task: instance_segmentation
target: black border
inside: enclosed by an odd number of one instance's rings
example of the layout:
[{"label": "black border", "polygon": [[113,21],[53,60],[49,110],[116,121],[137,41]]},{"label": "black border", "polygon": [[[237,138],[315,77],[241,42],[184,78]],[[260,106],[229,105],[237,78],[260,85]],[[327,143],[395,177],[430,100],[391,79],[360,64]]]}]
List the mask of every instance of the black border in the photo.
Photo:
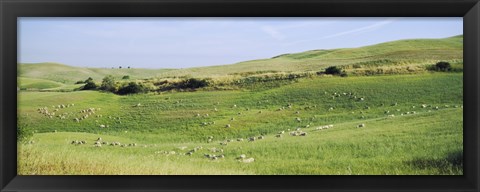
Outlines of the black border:
[{"label": "black border", "polygon": [[[0,43],[0,97],[0,191],[463,191],[467,192],[480,191],[479,184],[479,137],[479,85],[480,5],[479,0],[307,0],[296,1],[292,0],[170,0],[100,0],[0,0]],[[16,176],[16,101],[17,17],[41,17],[59,16],[78,17],[99,17],[138,16],[142,17],[165,16],[213,16],[264,17],[268,16],[297,17],[315,16],[344,17],[358,17],[367,16],[371,17],[390,16],[402,17],[451,16],[464,18],[464,176],[458,176]]]}]

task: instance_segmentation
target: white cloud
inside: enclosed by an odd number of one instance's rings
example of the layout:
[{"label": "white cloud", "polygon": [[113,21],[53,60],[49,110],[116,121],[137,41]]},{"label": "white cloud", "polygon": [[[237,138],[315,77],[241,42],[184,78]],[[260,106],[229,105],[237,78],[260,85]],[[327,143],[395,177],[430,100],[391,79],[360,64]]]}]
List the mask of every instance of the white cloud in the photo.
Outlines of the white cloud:
[{"label": "white cloud", "polygon": [[336,37],[343,36],[348,34],[365,32],[374,30],[379,28],[383,26],[393,22],[396,19],[390,19],[377,23],[363,27],[347,31],[341,32],[326,36],[325,36],[321,39],[324,39]]},{"label": "white cloud", "polygon": [[327,39],[331,38],[338,37],[350,34],[356,34],[371,31],[377,30],[378,29],[385,25],[389,24],[398,19],[396,18],[391,18],[393,19],[388,19],[377,23],[362,27],[346,31],[336,33],[319,38],[302,40],[284,44],[284,46],[288,46],[300,43],[312,41]]},{"label": "white cloud", "polygon": [[263,26],[262,25],[261,30],[269,35],[273,38],[277,40],[283,40],[287,37],[278,30],[271,26]]}]

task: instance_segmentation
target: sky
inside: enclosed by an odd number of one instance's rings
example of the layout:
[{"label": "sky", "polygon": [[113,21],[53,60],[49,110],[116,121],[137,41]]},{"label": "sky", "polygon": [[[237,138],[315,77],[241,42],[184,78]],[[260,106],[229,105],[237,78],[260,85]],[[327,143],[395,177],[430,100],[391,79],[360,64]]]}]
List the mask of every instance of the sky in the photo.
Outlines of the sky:
[{"label": "sky", "polygon": [[463,34],[463,17],[442,17],[400,18],[394,17],[372,18],[340,18],[326,17],[298,18],[191,18],[187,17],[129,18],[84,18],[20,17],[18,21],[18,63],[56,62],[73,66],[105,68],[117,67],[150,68],[183,68],[231,64],[243,61],[268,58],[285,53],[294,53],[317,49],[325,49],[358,47],[396,40],[422,38],[443,38]]}]

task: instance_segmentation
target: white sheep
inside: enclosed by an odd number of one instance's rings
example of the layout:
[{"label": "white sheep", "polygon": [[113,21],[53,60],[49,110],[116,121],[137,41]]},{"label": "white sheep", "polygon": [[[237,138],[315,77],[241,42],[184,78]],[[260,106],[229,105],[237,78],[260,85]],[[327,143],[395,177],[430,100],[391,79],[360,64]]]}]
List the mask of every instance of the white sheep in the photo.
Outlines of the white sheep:
[{"label": "white sheep", "polygon": [[254,162],[254,158],[249,158],[247,159],[242,159],[242,162],[245,163],[250,163]]},{"label": "white sheep", "polygon": [[360,124],[356,127],[360,128],[365,127],[365,124],[361,123],[363,124]]}]

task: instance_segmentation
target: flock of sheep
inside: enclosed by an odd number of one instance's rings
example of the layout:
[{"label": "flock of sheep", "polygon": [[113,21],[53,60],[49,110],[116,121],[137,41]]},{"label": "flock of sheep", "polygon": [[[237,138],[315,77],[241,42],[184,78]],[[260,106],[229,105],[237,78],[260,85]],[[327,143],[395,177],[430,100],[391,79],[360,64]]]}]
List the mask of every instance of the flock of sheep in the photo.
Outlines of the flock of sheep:
[{"label": "flock of sheep", "polygon": [[[108,146],[106,145],[112,146],[129,147],[134,147],[138,145],[136,143],[122,144],[120,142],[116,141],[113,142],[103,141],[101,137],[100,137],[96,139],[93,145],[95,147],[102,147],[102,145]],[[72,144],[79,145],[86,144],[88,143],[84,140],[75,140],[71,141],[71,143]]]},{"label": "flock of sheep", "polygon": [[[62,104],[58,105],[52,105],[53,111],[50,112],[47,106],[39,108],[37,108],[37,111],[45,116],[49,118],[57,117],[61,119],[66,119],[68,113],[64,113],[60,114],[59,111],[60,109],[72,107],[74,106],[74,104],[70,104],[64,105],[65,104]],[[57,116],[55,115],[58,114]]]},{"label": "flock of sheep", "polygon": [[[133,147],[138,145],[136,143],[122,144],[119,142],[110,142],[104,141],[99,137],[93,144],[94,147],[101,147],[105,145],[125,147],[129,146]],[[55,112],[49,112],[47,107],[38,108],[39,113],[41,113],[50,118],[52,118],[59,109],[73,107],[75,104],[53,106]],[[214,160],[225,158],[223,149],[214,148],[210,148],[210,152],[216,153],[218,154],[204,153],[203,156],[209,159]],[[77,122],[84,120],[101,110],[100,108],[91,108],[93,107],[78,111],[83,115],[79,118],[73,119]],[[200,145],[184,153],[179,153],[175,151],[170,151],[154,152],[158,154],[173,155],[177,154],[191,156],[195,154],[198,151],[204,149]],[[336,92],[331,95],[333,100],[339,97],[347,97],[359,102],[365,101],[365,97],[359,97],[350,92],[336,93]],[[307,132],[301,130],[301,128],[297,128],[293,131],[288,130],[278,132],[275,136],[277,138],[282,138],[286,131],[288,132],[290,136],[308,136]],[[248,163],[254,162],[254,158],[250,157],[248,158],[243,153],[240,156],[236,158],[239,162]],[[220,145],[225,146],[234,141],[242,142],[245,138],[239,138],[235,139],[226,139],[220,142]],[[265,135],[258,136],[252,136],[245,139],[249,142],[256,142],[254,141],[265,139]],[[332,124],[315,127],[313,130],[317,131],[334,128]],[[288,103],[288,104],[277,109],[276,111],[281,111],[294,108],[292,103]],[[70,143],[72,144],[79,145],[87,144],[86,140],[75,140]],[[216,125],[215,121],[206,121],[201,123],[201,126]],[[195,117],[199,118],[202,117],[206,118],[210,116],[208,113],[202,114],[196,112]],[[426,108],[430,107],[436,111],[440,107],[423,104],[422,103],[421,108]],[[214,136],[207,136],[207,143],[210,143],[214,141]],[[400,115],[416,114],[415,110],[402,113]],[[299,117],[295,117],[293,120],[300,124],[303,120]],[[390,117],[395,117],[395,115],[390,113],[388,110],[383,113]],[[358,128],[362,128],[366,127],[365,123],[361,123],[356,126]],[[108,128],[109,125],[100,124],[99,128]],[[316,108],[318,106],[314,105],[305,107],[306,109]],[[232,128],[231,123],[224,125],[224,128]],[[65,119],[66,113],[58,116],[62,119]],[[235,116],[228,119],[230,122],[235,121]],[[132,106],[133,107],[138,107],[143,106],[139,103]],[[328,108],[328,112],[335,109],[333,106]],[[300,114],[299,109],[293,113],[296,115]],[[216,107],[212,111],[217,112],[220,110]],[[239,107],[235,104],[230,107],[233,108],[237,108]],[[370,109],[370,105],[363,108],[366,110]],[[390,106],[396,106],[399,104],[395,102]],[[237,115],[242,115],[242,112],[238,112]],[[182,147],[181,150],[187,149],[186,147]],[[304,127],[309,128],[310,124],[309,124]],[[96,115],[96,117],[103,117],[100,115]],[[246,112],[251,109],[246,108]],[[401,111],[397,108],[397,112]],[[262,113],[261,109],[258,113]],[[411,107],[415,109],[415,106]],[[219,102],[216,103],[218,106]]]}]

